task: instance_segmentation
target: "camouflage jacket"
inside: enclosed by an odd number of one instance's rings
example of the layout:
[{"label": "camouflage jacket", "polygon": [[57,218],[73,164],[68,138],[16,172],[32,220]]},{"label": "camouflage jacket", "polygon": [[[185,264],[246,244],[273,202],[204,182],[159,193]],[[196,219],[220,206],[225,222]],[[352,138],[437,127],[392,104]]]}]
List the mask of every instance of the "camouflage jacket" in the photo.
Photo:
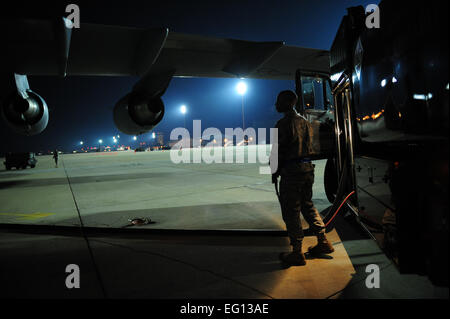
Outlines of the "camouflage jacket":
[{"label": "camouflage jacket", "polygon": [[283,167],[286,162],[309,156],[313,153],[312,138],[312,128],[309,122],[302,116],[293,109],[292,111],[285,113],[285,116],[277,122],[275,127],[278,129],[278,164]]}]

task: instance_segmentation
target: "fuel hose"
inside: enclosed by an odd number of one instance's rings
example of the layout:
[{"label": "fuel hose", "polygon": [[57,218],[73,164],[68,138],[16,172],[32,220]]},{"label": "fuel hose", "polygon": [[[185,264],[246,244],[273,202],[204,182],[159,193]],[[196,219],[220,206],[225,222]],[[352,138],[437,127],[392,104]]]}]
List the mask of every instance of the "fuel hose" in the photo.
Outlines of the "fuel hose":
[{"label": "fuel hose", "polygon": [[[331,224],[338,214],[342,207],[353,194],[355,194],[355,189],[345,196],[345,186],[348,178],[347,173],[347,164],[345,160],[339,181],[339,184],[334,202],[327,214],[323,219],[326,228]],[[281,201],[278,182],[278,178],[275,178],[272,180],[274,184],[277,197],[281,206]]]}]

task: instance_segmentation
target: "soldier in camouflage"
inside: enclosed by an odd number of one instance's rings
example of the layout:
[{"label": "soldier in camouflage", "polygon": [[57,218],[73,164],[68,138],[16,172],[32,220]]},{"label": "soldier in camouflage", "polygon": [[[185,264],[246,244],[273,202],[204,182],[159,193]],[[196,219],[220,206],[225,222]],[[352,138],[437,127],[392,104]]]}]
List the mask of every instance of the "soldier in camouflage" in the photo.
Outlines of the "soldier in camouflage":
[{"label": "soldier in camouflage", "polygon": [[278,121],[275,127],[278,129],[278,170],[274,173],[273,180],[281,175],[280,190],[280,202],[283,219],[286,225],[288,235],[293,249],[291,253],[284,253],[280,255],[282,261],[291,265],[305,265],[306,261],[302,249],[302,241],[304,236],[300,220],[300,211],[318,240],[317,245],[309,248],[309,253],[315,255],[332,253],[334,249],[327,239],[325,233],[325,226],[319,214],[312,201],[312,188],[314,181],[314,166],[307,156],[312,154],[312,130],[309,122],[295,111],[294,107],[297,101],[297,95],[292,91],[282,91],[278,96],[275,106],[278,112],[284,113],[284,117]]}]

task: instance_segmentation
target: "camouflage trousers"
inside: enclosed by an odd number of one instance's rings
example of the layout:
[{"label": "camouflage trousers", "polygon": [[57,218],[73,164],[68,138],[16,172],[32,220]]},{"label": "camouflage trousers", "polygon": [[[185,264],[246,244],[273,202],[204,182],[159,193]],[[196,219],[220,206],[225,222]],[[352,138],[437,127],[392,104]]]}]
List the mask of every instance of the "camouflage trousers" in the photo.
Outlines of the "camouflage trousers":
[{"label": "camouflage trousers", "polygon": [[312,199],[312,188],[314,181],[314,165],[309,164],[296,164],[290,167],[281,170],[280,195],[280,201],[283,219],[286,225],[288,235],[292,246],[298,248],[301,244],[304,237],[303,230],[301,225],[300,212],[308,224],[313,234],[317,235],[325,233],[325,226],[322,219],[314,205]]}]

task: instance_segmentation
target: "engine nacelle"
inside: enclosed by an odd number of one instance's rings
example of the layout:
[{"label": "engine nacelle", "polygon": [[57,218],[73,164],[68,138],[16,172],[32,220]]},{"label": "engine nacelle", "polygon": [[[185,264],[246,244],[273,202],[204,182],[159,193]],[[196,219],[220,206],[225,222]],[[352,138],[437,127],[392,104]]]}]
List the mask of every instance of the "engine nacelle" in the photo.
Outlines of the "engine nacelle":
[{"label": "engine nacelle", "polygon": [[150,99],[140,95],[135,92],[132,92],[120,100],[115,106],[113,115],[115,124],[116,126],[122,133],[130,135],[139,135],[147,132],[151,130],[163,119],[164,113],[164,103],[160,97],[150,98]]},{"label": "engine nacelle", "polygon": [[47,105],[43,98],[31,90],[26,91],[27,98],[24,98],[17,93],[13,94],[4,101],[1,106],[1,113],[3,118],[10,128],[17,133],[29,136],[35,135],[41,133],[47,126],[49,118],[49,114]]}]

